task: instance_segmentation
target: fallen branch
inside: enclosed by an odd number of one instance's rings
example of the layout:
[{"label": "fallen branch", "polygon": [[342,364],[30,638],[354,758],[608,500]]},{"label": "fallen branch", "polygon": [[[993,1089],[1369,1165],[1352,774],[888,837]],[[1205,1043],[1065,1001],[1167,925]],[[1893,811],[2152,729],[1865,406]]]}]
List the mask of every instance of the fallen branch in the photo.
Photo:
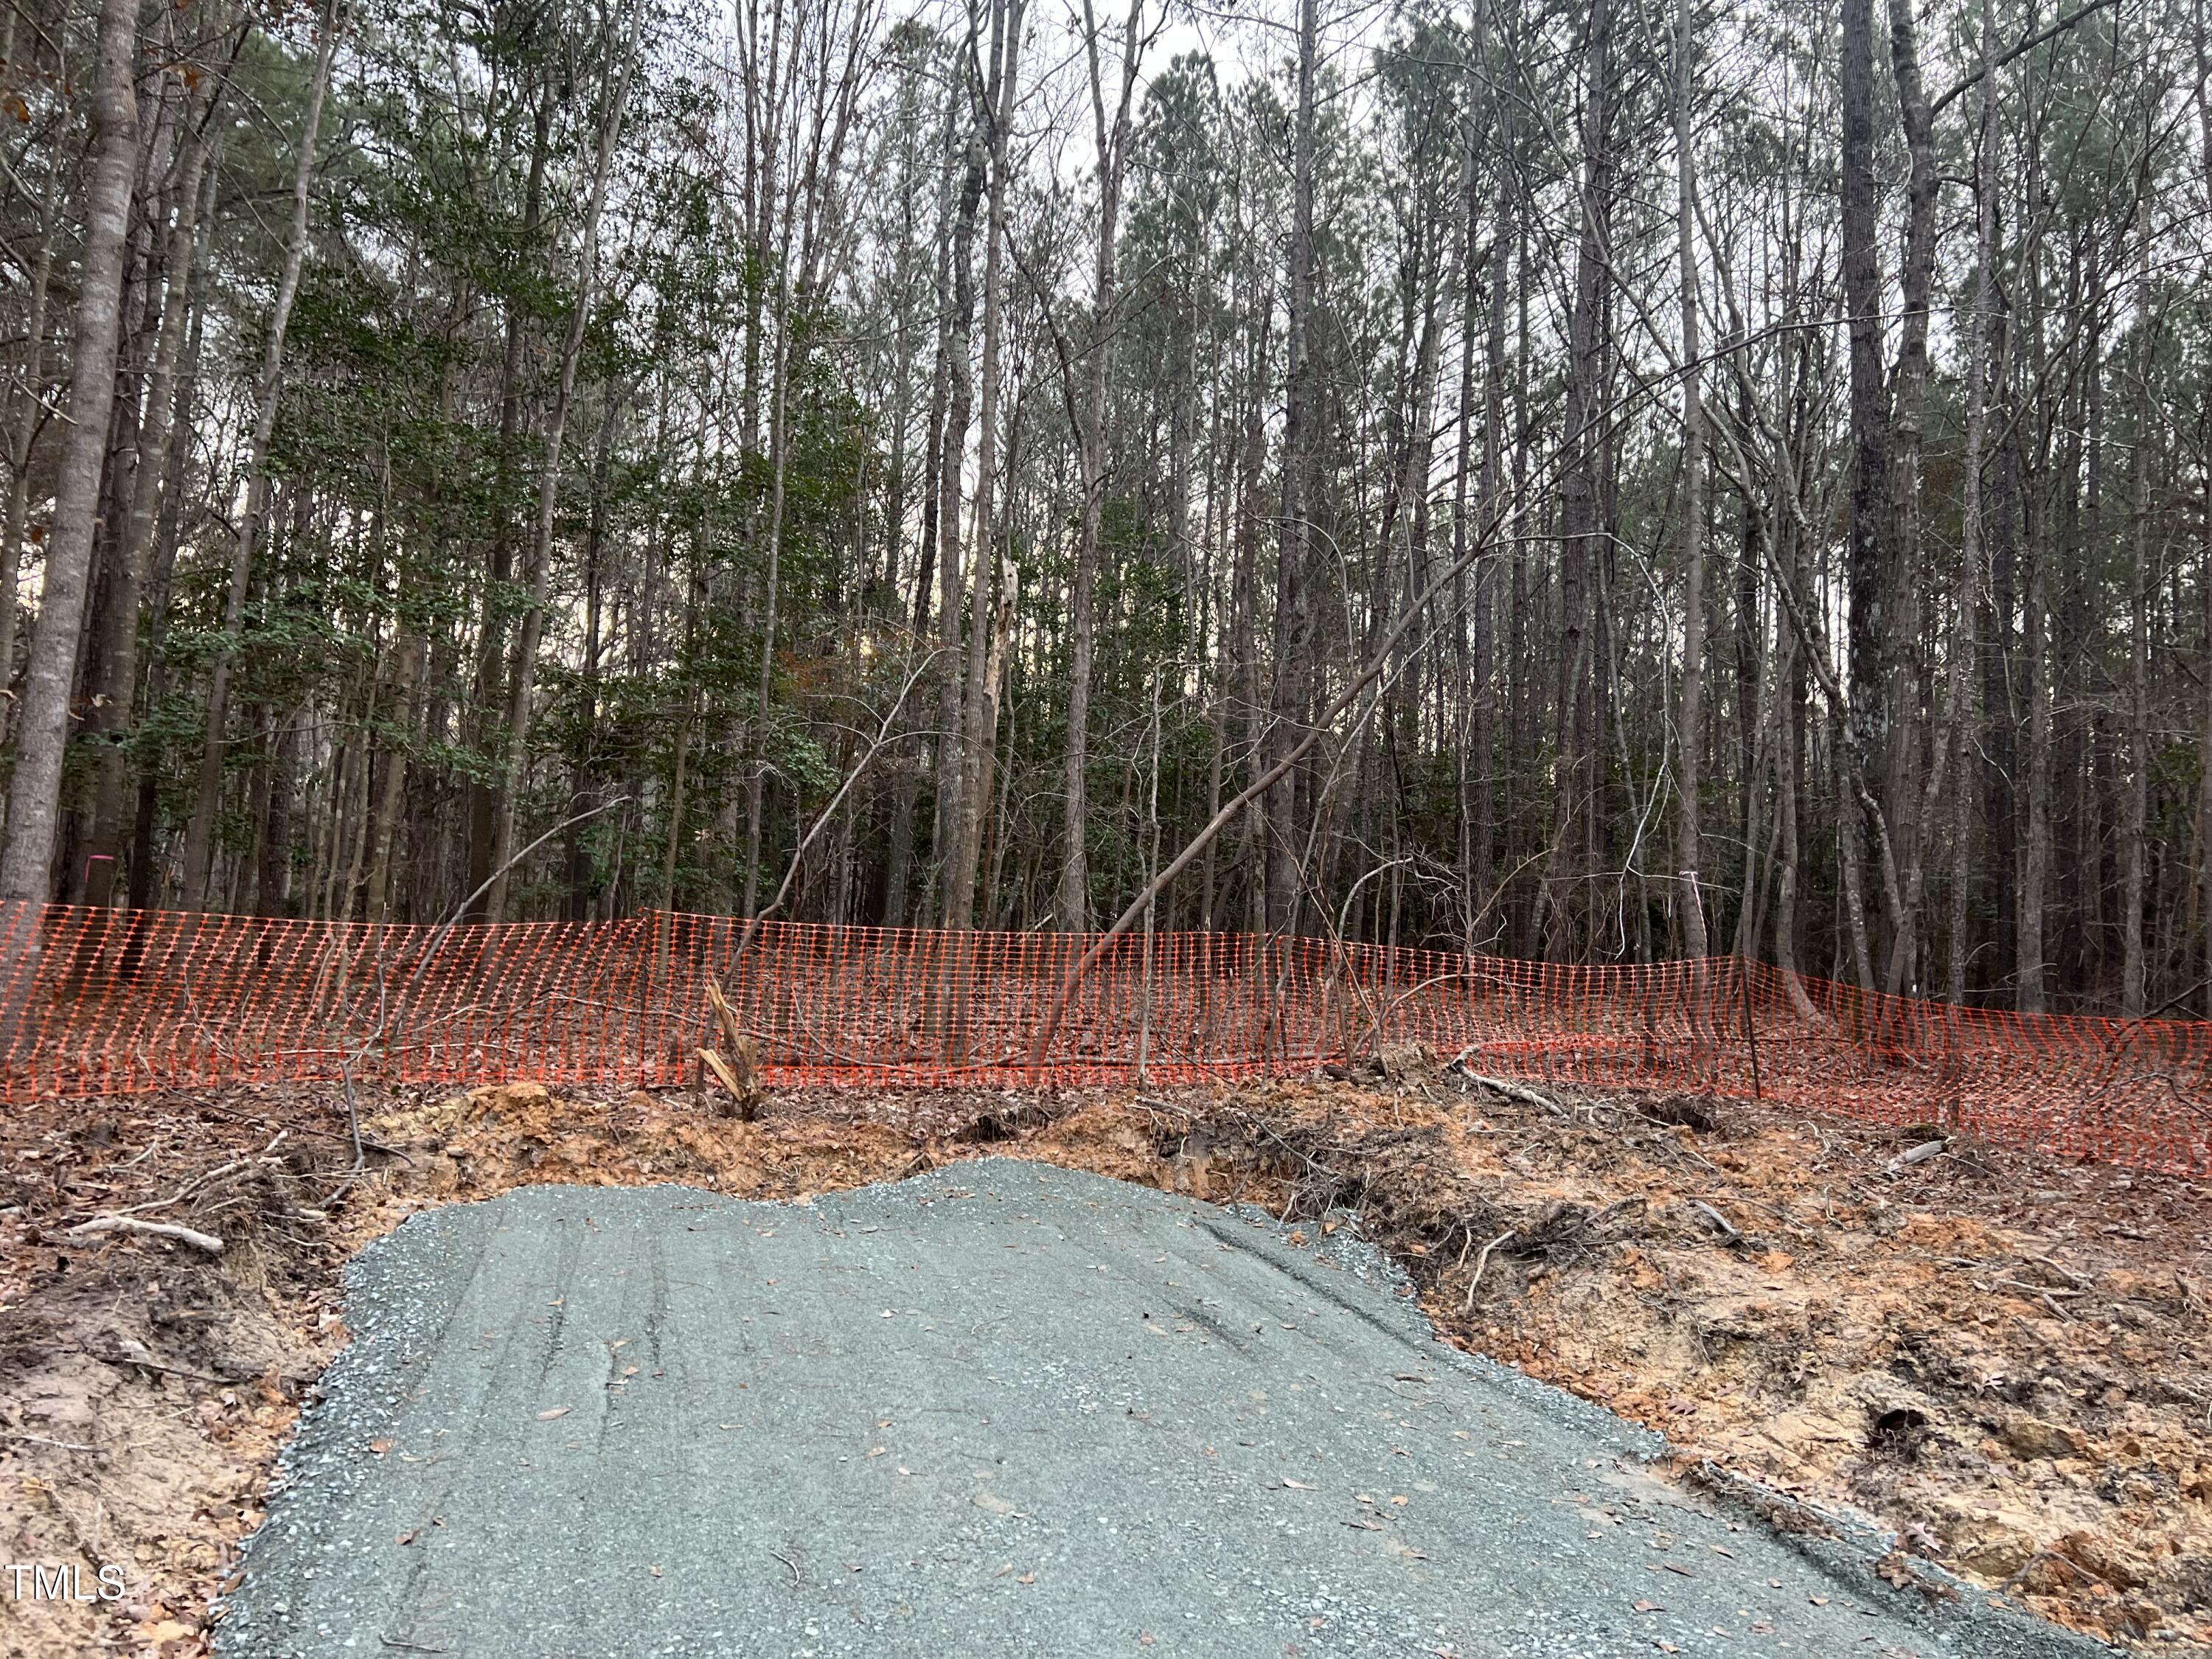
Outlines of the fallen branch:
[{"label": "fallen branch", "polygon": [[1902,1173],[1905,1169],[1933,1158],[1948,1150],[1948,1141],[1946,1138],[1921,1142],[1889,1161],[1884,1172],[1893,1176]]},{"label": "fallen branch", "polygon": [[2077,1291],[2092,1289],[2091,1281],[2071,1271],[2047,1255],[2027,1255],[2021,1259],[2042,1266],[2058,1276]]},{"label": "fallen branch", "polygon": [[1485,1245],[1479,1255],[1475,1272],[1469,1281],[1463,1311],[1471,1311],[1476,1291],[1482,1280],[1492,1253],[1516,1236],[1517,1229],[1510,1229]]},{"label": "fallen branch", "polygon": [[[401,990],[403,997],[410,993],[447,939],[474,904],[489,891],[493,884],[547,842],[567,829],[630,801],[631,798],[627,793],[561,821],[513,855],[453,909],[425,946],[415,970]],[[358,1059],[382,1036],[389,1018],[380,1021],[378,1027],[356,1053]]]},{"label": "fallen branch", "polygon": [[130,1365],[150,1371],[218,1387],[225,1386],[236,1379],[228,1379],[163,1364],[140,1355],[118,1353],[88,1353],[88,1357],[112,1366]]},{"label": "fallen branch", "polygon": [[2011,1279],[1994,1279],[1990,1282],[1993,1287],[2023,1291],[2032,1296],[2048,1299],[2056,1297],[2075,1298],[2088,1293],[2083,1290],[2060,1289],[2033,1285]]},{"label": "fallen branch", "polygon": [[[1486,1075],[1466,1073],[1470,1080],[1504,1097],[1557,1115],[1563,1109],[1558,1102],[1537,1091],[1502,1079]],[[1463,1054],[1453,1063],[1463,1066]]]},{"label": "fallen branch", "polygon": [[945,647],[939,647],[933,650],[911,669],[888,712],[882,717],[877,732],[829,801],[799,839],[776,891],[767,905],[748,918],[746,926],[729,959],[732,969],[742,959],[757,936],[763,923],[785,904],[808,851],[879,754],[892,743],[894,729],[909,695]]},{"label": "fallen branch", "polygon": [[1701,1200],[1692,1200],[1690,1206],[1702,1214],[1721,1235],[1723,1243],[1732,1246],[1741,1243],[1742,1235],[1720,1212],[1711,1205]]},{"label": "fallen branch", "polygon": [[221,1255],[225,1248],[221,1239],[179,1224],[146,1221],[126,1216],[110,1214],[68,1228],[65,1237],[78,1237],[103,1234],[118,1233],[160,1237],[190,1245],[210,1255]]},{"label": "fallen branch", "polygon": [[176,1192],[168,1196],[105,1212],[103,1217],[91,1218],[120,1220],[198,1199],[220,1181],[265,1161],[262,1158],[248,1158],[226,1163],[186,1180]]},{"label": "fallen branch", "polygon": [[1648,1206],[1648,1200],[1644,1194],[1637,1194],[1617,1200],[1595,1212],[1577,1224],[1570,1237],[1597,1232],[1613,1221],[1628,1214],[1640,1212]]},{"label": "fallen branch", "polygon": [[[1115,921],[1093,942],[1064,978],[1030,1048],[1030,1064],[1041,1066],[1082,982],[1123,934],[1153,907],[1155,901],[1252,802],[1261,798],[1287,777],[1342,715],[1367,700],[1368,689],[1397,665],[1399,641],[1449,584],[1478,561],[1518,538],[1498,538],[1496,532],[1504,515],[1494,511],[1492,520],[1470,543],[1470,546],[1378,632],[1372,643],[1372,653],[1311,725],[1265,770],[1215,814],[1133,899]],[[1375,704],[1370,702],[1358,721],[1362,725],[1373,715]]]}]

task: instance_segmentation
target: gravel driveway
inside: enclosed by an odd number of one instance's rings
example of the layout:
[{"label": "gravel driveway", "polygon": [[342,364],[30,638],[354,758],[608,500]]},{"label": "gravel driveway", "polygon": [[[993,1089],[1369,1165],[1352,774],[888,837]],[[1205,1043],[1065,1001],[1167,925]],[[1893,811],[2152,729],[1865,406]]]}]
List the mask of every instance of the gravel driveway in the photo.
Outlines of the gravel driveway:
[{"label": "gravel driveway", "polygon": [[420,1653],[611,1659],[614,1656],[1506,1656],[1796,1655],[2038,1659],[2107,1650],[2014,1614],[1889,1587],[1868,1570],[1880,1542],[1790,1540],[1642,1473],[1654,1438],[1582,1401],[1439,1344],[1385,1261],[1352,1239],[1035,1164],[993,1158],[796,1207],[732,1200],[696,1189],[538,1187],[417,1214],[350,1269],[352,1341],[306,1419],[217,1644],[228,1659]]}]

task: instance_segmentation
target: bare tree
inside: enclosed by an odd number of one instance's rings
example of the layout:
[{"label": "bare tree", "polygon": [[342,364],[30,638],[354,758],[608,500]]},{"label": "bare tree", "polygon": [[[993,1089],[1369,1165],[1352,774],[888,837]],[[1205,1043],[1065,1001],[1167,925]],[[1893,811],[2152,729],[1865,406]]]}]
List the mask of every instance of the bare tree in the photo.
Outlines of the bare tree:
[{"label": "bare tree", "polygon": [[1695,185],[1693,114],[1696,45],[1692,0],[1677,0],[1675,36],[1674,137],[1677,153],[1677,234],[1682,313],[1682,457],[1681,526],[1684,565],[1682,658],[1676,755],[1680,799],[1676,847],[1685,952],[1693,959],[1709,954],[1708,939],[1700,886],[1699,757],[1705,741],[1703,729],[1705,540],[1703,475],[1704,422],[1698,268],[1695,245]]},{"label": "bare tree", "polygon": [[319,130],[337,44],[336,0],[325,0],[319,15],[316,60],[301,119],[292,184],[290,219],[283,264],[255,390],[256,414],[246,469],[247,499],[237,525],[224,608],[222,641],[212,665],[195,804],[184,842],[184,899],[188,908],[201,909],[208,904],[215,830],[227,750],[230,685],[254,555],[270,500],[269,455],[283,380],[286,335],[308,246],[311,184]]},{"label": "bare tree", "polygon": [[1133,0],[1123,24],[1118,91],[1109,125],[1101,58],[1101,33],[1091,0],[1084,0],[1085,50],[1100,180],[1091,334],[1086,354],[1083,413],[1077,432],[1082,493],[1079,538],[1070,595],[1068,707],[1058,920],[1062,931],[1084,932],[1091,921],[1086,849],[1090,710],[1096,625],[1094,593],[1108,479],[1107,398],[1116,321],[1116,270],[1123,176],[1128,152],[1132,103],[1144,40],[1139,36],[1144,0]]},{"label": "bare tree", "polygon": [[514,832],[515,801],[526,779],[532,685],[551,580],[552,545],[565,432],[575,398],[578,368],[599,272],[600,223],[630,88],[641,14],[633,9],[627,35],[617,46],[610,33],[609,83],[600,123],[588,205],[581,233],[575,292],[562,351],[558,382],[543,443],[536,514],[529,558],[530,600],[518,635],[507,712],[507,749],[496,802],[494,836],[494,873],[485,898],[486,919],[495,923],[505,917]]}]

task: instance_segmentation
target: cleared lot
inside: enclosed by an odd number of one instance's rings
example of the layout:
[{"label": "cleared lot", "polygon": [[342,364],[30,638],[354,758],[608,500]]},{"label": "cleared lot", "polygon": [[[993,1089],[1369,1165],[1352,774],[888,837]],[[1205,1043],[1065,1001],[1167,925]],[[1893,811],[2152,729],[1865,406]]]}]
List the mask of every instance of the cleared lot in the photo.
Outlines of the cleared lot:
[{"label": "cleared lot", "polygon": [[1570,1656],[1893,1653],[2026,1659],[2102,1650],[2009,1612],[1878,1579],[1871,1540],[1791,1539],[1640,1473],[1652,1438],[1583,1402],[1439,1344],[1381,1255],[1319,1226],[1291,1230],[1174,1195],[1025,1162],[987,1158],[796,1206],[736,1201],[694,1188],[538,1186],[416,1215],[352,1266],[353,1342],[324,1378],[217,1641],[226,1656],[428,1651],[459,1655],[1109,1653]]}]

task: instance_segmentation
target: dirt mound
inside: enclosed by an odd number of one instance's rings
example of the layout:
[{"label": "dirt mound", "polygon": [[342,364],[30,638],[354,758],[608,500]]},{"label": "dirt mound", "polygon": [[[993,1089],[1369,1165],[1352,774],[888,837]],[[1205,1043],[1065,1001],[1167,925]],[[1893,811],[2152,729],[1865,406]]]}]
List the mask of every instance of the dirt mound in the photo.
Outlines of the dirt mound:
[{"label": "dirt mound", "polygon": [[[120,1568],[124,1594],[104,1605],[27,1595],[0,1597],[0,1650],[11,1654],[197,1654],[204,1651],[206,1603],[260,1516],[269,1468],[295,1419],[300,1397],[343,1337],[327,1301],[340,1252],[319,1200],[343,1178],[349,1155],[301,1152],[302,1139],[269,1115],[133,1107],[107,1114],[94,1103],[42,1121],[16,1117],[6,1145],[13,1201],[0,1261],[0,1504],[12,1561],[79,1565],[78,1592],[94,1595],[96,1566]],[[222,1242],[220,1256],[167,1239],[70,1233],[86,1216],[121,1212],[186,1226]]]},{"label": "dirt mound", "polygon": [[1709,1462],[1823,1504],[1868,1511],[1902,1534],[1905,1548],[2063,1623],[2112,1638],[2212,1644],[2212,1459],[2203,1434],[2212,1386],[2212,1344],[2197,1284],[2206,1263],[2208,1194],[2185,1182],[2027,1158],[1947,1140],[1940,1154],[1905,1164],[1899,1149],[1927,1141],[1775,1121],[1720,1104],[1654,1113],[1636,1099],[1503,1098],[1468,1083],[1462,1102],[1388,1099],[1327,1084],[1258,1086],[1193,1120],[1270,1200],[1307,1212],[1351,1205],[1408,1261],[1433,1317],[1456,1339],[1668,1433],[1691,1469]]},{"label": "dirt mound", "polygon": [[738,1196],[785,1197],[891,1179],[927,1168],[912,1134],[884,1125],[798,1116],[750,1122],[706,1115],[688,1103],[638,1092],[620,1102],[556,1098],[541,1085],[528,1083],[484,1088],[370,1120],[368,1129],[407,1158],[381,1179],[400,1198],[482,1199],[523,1184],[629,1185],[654,1180],[694,1184]]}]

